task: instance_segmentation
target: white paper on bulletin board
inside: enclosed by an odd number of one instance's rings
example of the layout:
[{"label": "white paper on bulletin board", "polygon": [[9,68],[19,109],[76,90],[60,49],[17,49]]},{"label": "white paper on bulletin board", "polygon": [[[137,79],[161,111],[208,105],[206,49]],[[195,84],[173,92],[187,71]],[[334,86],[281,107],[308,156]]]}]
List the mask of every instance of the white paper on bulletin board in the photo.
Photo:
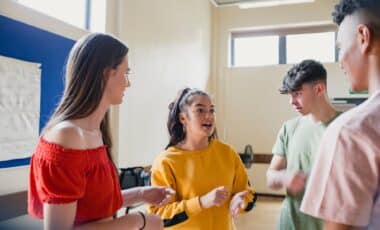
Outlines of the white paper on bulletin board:
[{"label": "white paper on bulletin board", "polygon": [[28,62],[16,59],[5,57],[0,55],[0,125],[1,129],[0,134],[0,161],[4,161],[29,157],[32,153],[38,141],[39,131],[40,109],[40,89],[41,73],[40,64]]}]

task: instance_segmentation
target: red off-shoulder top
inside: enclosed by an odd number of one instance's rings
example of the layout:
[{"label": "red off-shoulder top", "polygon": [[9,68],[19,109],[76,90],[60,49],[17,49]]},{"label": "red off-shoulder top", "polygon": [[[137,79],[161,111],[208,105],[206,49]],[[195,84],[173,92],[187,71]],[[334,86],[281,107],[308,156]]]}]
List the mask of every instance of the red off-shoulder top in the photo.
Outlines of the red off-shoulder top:
[{"label": "red off-shoulder top", "polygon": [[97,148],[82,150],[67,149],[57,144],[51,143],[41,138],[31,159],[28,198],[28,213],[35,218],[43,218],[43,203],[56,204],[62,204],[77,201],[77,208],[74,225],[79,225],[88,222],[112,216],[122,206],[122,196],[117,173],[111,160],[107,157],[106,146],[102,146]]}]

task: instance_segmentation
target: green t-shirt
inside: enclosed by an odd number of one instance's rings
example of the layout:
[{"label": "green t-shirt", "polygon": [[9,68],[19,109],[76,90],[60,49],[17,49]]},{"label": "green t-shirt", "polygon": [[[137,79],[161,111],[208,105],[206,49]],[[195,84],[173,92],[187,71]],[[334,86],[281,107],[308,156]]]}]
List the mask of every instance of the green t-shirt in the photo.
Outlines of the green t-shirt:
[{"label": "green t-shirt", "polygon": [[[299,116],[284,123],[278,134],[276,142],[272,150],[272,154],[280,155],[286,158],[287,163],[286,172],[292,172],[301,171],[307,174],[309,174],[314,161],[315,155],[317,152],[321,138],[327,126],[331,121],[327,124],[313,121],[311,116]],[[284,200],[277,229],[286,230],[319,230],[323,228],[323,222],[320,220],[302,213],[299,211],[304,193],[303,191],[296,195],[287,194]]]}]

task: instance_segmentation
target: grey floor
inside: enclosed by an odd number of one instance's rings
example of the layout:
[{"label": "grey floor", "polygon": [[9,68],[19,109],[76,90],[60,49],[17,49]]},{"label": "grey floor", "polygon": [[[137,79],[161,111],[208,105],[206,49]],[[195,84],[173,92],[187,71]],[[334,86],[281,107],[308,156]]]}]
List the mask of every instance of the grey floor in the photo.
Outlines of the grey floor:
[{"label": "grey floor", "polygon": [[[238,230],[249,230],[253,229],[258,230],[272,230],[276,229],[276,223],[277,223],[281,207],[282,198],[271,198],[259,197],[256,205],[254,209],[248,213],[241,215],[235,219],[235,223]],[[26,215],[0,222],[0,230],[32,230],[43,229],[43,224],[41,220],[34,219],[27,215]],[[131,212],[140,211],[144,211],[146,207],[142,205],[131,210]],[[125,208],[118,211],[117,216],[122,216],[125,212]]]},{"label": "grey floor", "polygon": [[[4,221],[0,221],[0,230],[42,230],[43,228],[43,221],[38,219],[33,218],[28,215],[24,215],[18,217],[9,219]],[[121,216],[125,214],[125,208],[123,208],[118,211],[117,216]],[[133,212],[137,210],[139,210],[143,211],[145,207],[143,206],[139,206],[139,207],[132,209],[131,212]]]},{"label": "grey floor", "polygon": [[9,219],[5,221],[0,222],[0,230],[39,230],[43,229],[43,224],[42,220],[34,219],[31,217],[27,215],[23,215],[15,218]]}]

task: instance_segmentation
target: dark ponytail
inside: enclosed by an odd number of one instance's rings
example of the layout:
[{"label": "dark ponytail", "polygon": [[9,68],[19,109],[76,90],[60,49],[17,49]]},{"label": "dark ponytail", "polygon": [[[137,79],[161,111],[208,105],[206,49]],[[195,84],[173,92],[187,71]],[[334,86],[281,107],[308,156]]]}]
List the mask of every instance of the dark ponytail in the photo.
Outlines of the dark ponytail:
[{"label": "dark ponytail", "polygon": [[167,124],[168,131],[170,136],[170,139],[168,145],[167,144],[166,149],[171,146],[175,145],[181,141],[185,138],[185,135],[184,128],[181,122],[180,123],[179,115],[181,111],[180,104],[184,97],[191,89],[189,88],[184,88],[184,89],[180,91],[177,97],[173,102],[169,104],[169,114]]},{"label": "dark ponytail", "polygon": [[[169,148],[170,146],[174,146],[185,139],[186,135],[183,125],[180,121],[179,114],[185,111],[185,107],[190,106],[193,101],[192,100],[194,95],[209,96],[207,93],[199,89],[184,88],[179,92],[177,97],[173,102],[169,104],[169,114],[167,124],[167,126],[170,138],[169,142],[165,149]],[[214,132],[210,137],[210,140],[217,138],[216,128]]]}]

